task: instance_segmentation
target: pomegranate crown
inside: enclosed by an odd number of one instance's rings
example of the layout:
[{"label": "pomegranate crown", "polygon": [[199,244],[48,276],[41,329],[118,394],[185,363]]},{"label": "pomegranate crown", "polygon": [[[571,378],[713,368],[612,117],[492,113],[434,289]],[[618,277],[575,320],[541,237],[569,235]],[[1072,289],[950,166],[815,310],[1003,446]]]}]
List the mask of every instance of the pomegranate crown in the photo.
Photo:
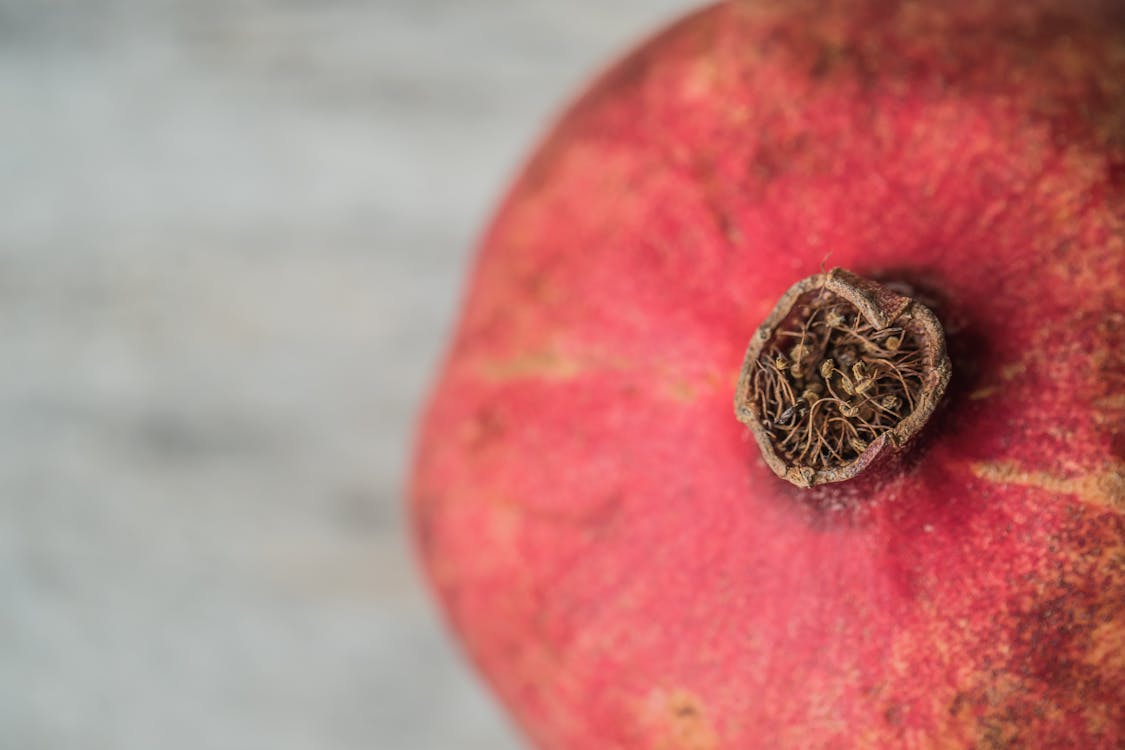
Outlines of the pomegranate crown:
[{"label": "pomegranate crown", "polygon": [[931,309],[911,298],[905,285],[882,285],[839,268],[797,282],[782,297],[750,341],[736,389],[735,410],[738,419],[752,430],[768,466],[779,476],[802,488],[851,479],[872,466],[878,458],[901,450],[926,424],[944,393],[951,374],[943,329]]}]

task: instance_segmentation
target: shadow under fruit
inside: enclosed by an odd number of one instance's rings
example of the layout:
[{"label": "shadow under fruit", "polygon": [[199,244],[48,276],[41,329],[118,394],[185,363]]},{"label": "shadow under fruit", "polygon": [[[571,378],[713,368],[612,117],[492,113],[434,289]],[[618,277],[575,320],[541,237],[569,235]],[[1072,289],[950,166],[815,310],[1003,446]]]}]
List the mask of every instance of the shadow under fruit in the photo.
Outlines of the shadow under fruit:
[{"label": "shadow under fruit", "polygon": [[[730,2],[700,11],[653,39],[602,76],[562,117],[518,178],[484,237],[457,333],[421,426],[409,501],[420,554],[449,620],[476,664],[535,746],[549,749],[884,748],[976,747],[1115,748],[1125,746],[1125,14],[1115,2],[792,2]],[[775,476],[730,406],[747,342],[787,287],[825,267],[839,266],[874,280],[903,279],[932,291],[954,372],[943,402],[901,459],[846,481],[801,489]]]}]

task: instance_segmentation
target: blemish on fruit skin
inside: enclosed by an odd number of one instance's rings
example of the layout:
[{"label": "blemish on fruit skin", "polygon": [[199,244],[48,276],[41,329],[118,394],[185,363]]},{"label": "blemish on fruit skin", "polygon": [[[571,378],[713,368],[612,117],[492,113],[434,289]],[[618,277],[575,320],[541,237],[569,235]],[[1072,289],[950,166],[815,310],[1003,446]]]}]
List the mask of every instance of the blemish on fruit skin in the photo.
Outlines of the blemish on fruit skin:
[{"label": "blemish on fruit skin", "polygon": [[1057,475],[1046,472],[1023,470],[1013,461],[973,462],[971,469],[974,475],[987,481],[1031,487],[1053,493],[1073,495],[1084,503],[1125,514],[1125,464],[1118,463],[1096,472],[1088,472],[1071,477]]},{"label": "blemish on fruit skin", "polygon": [[702,700],[692,692],[680,688],[672,690],[658,689],[650,693],[644,704],[641,720],[650,739],[648,746],[653,750],[717,750],[720,746],[718,734],[712,725]]},{"label": "blemish on fruit skin", "polygon": [[458,433],[467,450],[476,452],[488,447],[503,437],[508,428],[504,419],[495,408],[485,405],[461,425]]},{"label": "blemish on fruit skin", "polygon": [[1061,737],[1058,727],[1067,723],[1083,726],[1092,747],[1119,747],[1113,738],[1122,716],[1119,704],[1094,698],[1100,694],[1111,696],[1119,693],[1121,660],[1114,655],[1122,641],[1114,623],[1121,610],[1119,590],[1107,590],[1081,566],[1071,572],[1076,582],[1044,581],[1036,596],[1013,610],[1015,630],[1010,634],[1011,641],[984,653],[978,668],[961,676],[958,691],[949,704],[948,715],[960,725],[962,733],[952,747],[1027,747],[1030,743],[1044,747],[1074,747]]},{"label": "blemish on fruit skin", "polygon": [[1125,630],[1115,627],[1112,622],[1105,622],[1098,626],[1093,633],[1093,641],[1095,645],[1086,655],[1087,662],[1097,665],[1103,665],[1106,669],[1120,672],[1125,666]]},{"label": "blemish on fruit skin", "polygon": [[1011,381],[1024,374],[1027,370],[1028,364],[1022,360],[1021,362],[1012,363],[999,368],[999,379],[1000,383],[994,383],[983,386],[969,393],[968,398],[974,401],[987,399],[1003,391],[1003,384]]},{"label": "blemish on fruit skin", "polygon": [[481,364],[479,371],[484,380],[499,382],[527,377],[535,377],[552,380],[566,380],[577,376],[584,368],[580,363],[557,352],[545,350],[519,354],[504,360],[490,360]]},{"label": "blemish on fruit skin", "polygon": [[668,395],[674,400],[686,403],[691,403],[697,394],[697,390],[691,383],[685,380],[676,380],[669,383],[667,387]]},{"label": "blemish on fruit skin", "polygon": [[[475,374],[487,383],[498,384],[531,379],[560,382],[573,380],[583,376],[615,372],[627,375],[643,370],[649,372],[645,383],[652,387],[645,392],[679,403],[693,404],[702,389],[713,389],[723,386],[729,378],[722,378],[713,374],[700,382],[668,365],[643,368],[621,357],[591,355],[584,358],[564,355],[552,350],[527,351],[503,360],[484,360],[475,369]],[[474,432],[475,427],[470,425],[468,432]]]},{"label": "blemish on fruit skin", "polygon": [[1125,393],[1119,393],[1096,400],[1093,405],[1096,409],[1104,411],[1125,411]]}]

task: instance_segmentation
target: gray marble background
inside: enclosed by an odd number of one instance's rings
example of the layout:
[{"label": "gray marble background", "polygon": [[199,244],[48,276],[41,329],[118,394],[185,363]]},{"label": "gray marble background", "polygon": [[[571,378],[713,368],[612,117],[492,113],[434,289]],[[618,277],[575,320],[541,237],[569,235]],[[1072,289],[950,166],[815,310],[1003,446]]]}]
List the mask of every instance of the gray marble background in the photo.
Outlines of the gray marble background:
[{"label": "gray marble background", "polygon": [[470,246],[509,174],[559,103],[609,56],[689,4],[683,0],[375,0],[0,0],[0,746],[6,750],[513,749],[519,742],[447,638],[412,564],[399,502],[412,422],[451,323]]}]

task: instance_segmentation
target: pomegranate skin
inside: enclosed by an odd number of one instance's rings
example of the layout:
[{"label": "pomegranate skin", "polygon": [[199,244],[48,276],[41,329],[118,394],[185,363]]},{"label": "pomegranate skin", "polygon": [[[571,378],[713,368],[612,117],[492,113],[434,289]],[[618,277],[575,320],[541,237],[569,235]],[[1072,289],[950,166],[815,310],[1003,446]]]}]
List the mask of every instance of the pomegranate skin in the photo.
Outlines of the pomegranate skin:
[{"label": "pomegranate skin", "polygon": [[[1125,743],[1125,28],[1119,2],[804,2],[719,4],[679,22],[610,70],[564,115],[519,177],[484,237],[456,337],[421,425],[410,491],[413,531],[432,586],[472,659],[535,745],[547,749],[951,747],[1120,748]],[[788,286],[827,263],[873,278],[906,280],[920,290],[945,324],[954,373],[944,405],[901,463],[844,483],[802,491],[773,476],[730,405],[747,340]]]}]

